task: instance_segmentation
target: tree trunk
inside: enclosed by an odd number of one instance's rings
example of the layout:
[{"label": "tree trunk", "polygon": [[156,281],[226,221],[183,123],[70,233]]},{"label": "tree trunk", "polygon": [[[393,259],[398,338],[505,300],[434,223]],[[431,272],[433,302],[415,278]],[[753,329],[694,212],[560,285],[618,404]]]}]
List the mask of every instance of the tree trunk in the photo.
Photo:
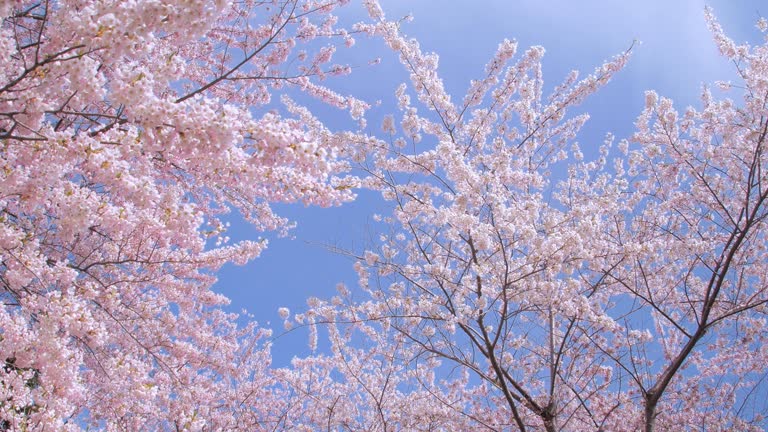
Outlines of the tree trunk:
[{"label": "tree trunk", "polygon": [[554,417],[550,418],[544,419],[544,425],[546,432],[557,432],[556,422]]},{"label": "tree trunk", "polygon": [[645,400],[644,419],[644,432],[655,432],[655,426],[656,408],[658,399],[651,394],[646,394]]}]

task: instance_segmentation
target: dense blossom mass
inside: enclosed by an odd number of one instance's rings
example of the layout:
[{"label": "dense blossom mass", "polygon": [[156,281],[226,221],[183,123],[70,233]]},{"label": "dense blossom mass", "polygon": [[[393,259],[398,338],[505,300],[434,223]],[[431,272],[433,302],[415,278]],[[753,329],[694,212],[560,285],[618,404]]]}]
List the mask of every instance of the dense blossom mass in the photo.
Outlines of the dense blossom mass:
[{"label": "dense blossom mass", "polygon": [[269,356],[260,341],[268,332],[252,325],[240,329],[222,308],[228,300],[210,290],[216,270],[229,261],[242,264],[259,255],[265,244],[260,241],[228,242],[223,214],[234,208],[259,230],[284,231],[290,225],[271,210],[270,202],[298,202],[327,207],[353,198],[345,174],[350,147],[328,138],[306,110],[285,99],[287,118],[262,108],[279,88],[294,87],[360,117],[367,105],[319,85],[325,75],[347,73],[349,68],[331,63],[334,47],[308,48],[314,42],[352,44],[351,34],[337,26],[333,11],[344,2],[329,1],[248,2],[208,1],[44,1],[1,1],[0,58],[0,298],[0,357],[4,362],[0,400],[0,430],[57,430],[96,427],[111,430],[252,430],[255,423],[277,421],[288,401],[270,392]]},{"label": "dense blossom mass", "polygon": [[[593,159],[584,155],[575,139],[588,116],[569,112],[623,69],[634,46],[581,78],[575,71],[546,96],[541,64],[544,48],[532,47],[519,54],[516,42],[505,40],[462,100],[454,101],[438,75],[438,58],[401,33],[402,20],[390,20],[375,0],[365,0],[369,20],[344,28],[333,13],[347,1],[0,0],[0,134],[0,430],[339,431],[602,431],[764,430],[768,425],[767,239],[768,159],[768,42],[752,47],[731,42],[708,9],[705,16],[721,54],[733,61],[741,81],[703,88],[700,107],[677,112],[672,101],[649,91],[632,136],[617,141],[609,135]],[[290,367],[270,366],[270,331],[224,311],[229,300],[211,290],[217,270],[227,263],[246,264],[265,249],[266,241],[229,241],[227,215],[233,209],[260,231],[284,233],[292,224],[272,211],[273,203],[294,202],[327,207],[351,200],[357,187],[380,191],[393,213],[374,217],[383,225],[378,245],[358,254],[356,287],[340,286],[334,299],[311,298],[305,311],[278,310],[287,327],[307,327],[315,354],[295,358]],[[336,47],[353,47],[357,34],[383,41],[398,57],[411,79],[393,91],[400,111],[384,118],[379,136],[364,133],[366,103],[328,88],[325,77],[350,74],[350,67],[332,63]],[[335,133],[286,95],[300,93],[347,112],[362,128]]]}]

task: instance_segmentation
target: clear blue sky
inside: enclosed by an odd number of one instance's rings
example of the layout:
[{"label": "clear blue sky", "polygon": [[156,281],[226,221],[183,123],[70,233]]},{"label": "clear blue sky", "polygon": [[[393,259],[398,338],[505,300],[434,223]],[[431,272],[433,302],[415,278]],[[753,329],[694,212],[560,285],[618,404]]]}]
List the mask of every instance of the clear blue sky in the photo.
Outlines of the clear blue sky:
[{"label": "clear blue sky", "polygon": [[[517,39],[521,51],[532,44],[545,46],[544,79],[549,88],[559,83],[572,68],[586,75],[606,59],[625,50],[637,39],[629,65],[605,88],[582,105],[592,115],[579,140],[584,149],[598,146],[608,131],[620,139],[631,136],[634,121],[642,109],[645,90],[651,89],[674,99],[678,110],[697,103],[702,83],[734,79],[733,67],[718,55],[703,18],[704,4],[710,5],[728,34],[738,42],[759,42],[760,35],[754,25],[761,13],[768,16],[768,3],[753,1],[654,0],[650,1],[590,0],[575,1],[501,0],[381,0],[385,12],[390,19],[412,13],[415,19],[403,28],[406,34],[419,40],[423,50],[439,53],[441,75],[454,100],[462,100],[470,78],[479,78],[484,66],[503,38]],[[270,238],[270,245],[260,258],[242,267],[228,266],[223,269],[214,288],[230,297],[233,311],[247,309],[261,325],[271,326],[277,335],[284,331],[276,310],[282,306],[301,312],[308,296],[331,297],[339,281],[354,289],[356,278],[349,258],[328,251],[323,245],[333,245],[359,252],[378,237],[371,215],[375,212],[388,214],[386,207],[373,193],[362,193],[356,202],[332,209],[305,208],[301,206],[277,206],[280,212],[298,223],[290,238]],[[408,81],[395,54],[386,50],[381,42],[360,40],[352,50],[340,50],[338,60],[363,65],[371,58],[382,57],[380,66],[359,68],[349,77],[328,84],[334,88],[371,102],[382,101],[369,114],[369,133],[378,133],[382,115],[395,112],[393,92],[399,83]],[[277,339],[272,347],[275,365],[285,365],[293,356],[308,354],[305,332],[295,332]],[[333,129],[354,127],[347,115],[330,113],[325,108],[321,117]],[[256,238],[261,235],[233,218],[232,238]],[[364,18],[360,0],[352,0],[351,8],[341,18],[342,22],[354,22]]]}]

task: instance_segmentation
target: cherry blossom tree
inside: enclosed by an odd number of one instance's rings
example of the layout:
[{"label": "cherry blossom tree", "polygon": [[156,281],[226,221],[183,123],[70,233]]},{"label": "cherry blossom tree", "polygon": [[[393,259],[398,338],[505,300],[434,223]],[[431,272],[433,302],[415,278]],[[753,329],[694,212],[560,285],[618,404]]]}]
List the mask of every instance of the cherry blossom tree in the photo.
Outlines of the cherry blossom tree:
[{"label": "cherry blossom tree", "polygon": [[[368,138],[372,153],[359,163],[368,174],[363,182],[393,204],[393,213],[382,218],[385,228],[379,244],[357,257],[358,289],[341,288],[338,296],[326,301],[311,298],[308,311],[287,320],[288,325],[305,325],[314,330],[319,323],[327,325],[333,353],[317,357],[319,375],[342,374],[346,394],[357,395],[376,415],[363,430],[406,430],[397,415],[427,397],[430,411],[458,422],[454,430],[763,430],[766,426],[766,301],[766,174],[763,148],[768,132],[768,44],[752,47],[730,42],[708,10],[707,19],[721,53],[733,61],[744,83],[721,86],[743,94],[743,101],[718,100],[705,88],[701,111],[691,108],[680,116],[670,100],[649,93],[634,136],[615,145],[610,134],[592,159],[585,157],[575,138],[588,116],[567,113],[606,82],[627,62],[631,48],[580,80],[576,71],[545,97],[541,69],[542,47],[532,47],[518,57],[515,42],[505,41],[460,102],[450,99],[437,72],[437,55],[423,53],[416,41],[407,39],[375,2],[366,2],[374,21],[365,31],[382,36],[410,74],[410,85],[402,84],[395,93],[402,115],[386,117],[382,126],[389,139]],[[322,397],[328,424],[333,424],[337,396]]]},{"label": "cherry blossom tree", "polygon": [[[332,14],[347,1],[0,0],[0,85],[0,377],[0,430],[419,430],[764,430],[766,410],[766,193],[763,146],[768,135],[768,43],[754,47],[732,43],[708,11],[706,16],[721,54],[733,61],[742,82],[702,91],[702,108],[677,113],[671,100],[649,93],[634,136],[615,145],[611,135],[586,157],[575,139],[588,116],[571,112],[622,69],[633,47],[581,78],[575,71],[545,96],[541,46],[518,53],[516,42],[505,40],[461,101],[452,101],[437,72],[438,58],[401,34],[401,21],[388,20],[375,0],[364,1],[372,21],[343,29]],[[290,202],[327,206],[347,202],[358,184],[380,192],[393,206],[378,244],[357,257],[358,288],[340,287],[332,300],[308,299],[308,310],[295,315],[280,309],[286,325],[308,327],[313,350],[327,330],[328,349],[278,369],[271,366],[269,331],[224,310],[228,299],[210,290],[217,270],[227,263],[246,264],[267,246],[264,240],[229,241],[226,214],[234,209],[259,230],[285,233],[292,224],[272,211],[271,203]],[[381,38],[400,58],[411,79],[395,91],[401,114],[383,119],[384,139],[331,130],[281,90],[299,91],[349,113],[364,126],[365,102],[333,92],[322,80],[351,72],[349,66],[332,64],[336,44],[353,45],[356,32]],[[265,109],[280,92],[283,111]],[[354,160],[362,178],[350,175]]]},{"label": "cherry blossom tree", "polygon": [[[759,46],[737,45],[726,36],[709,9],[706,17],[720,53],[733,62],[741,82],[737,84],[718,83],[722,91],[743,93],[742,100],[716,99],[709,88],[704,88],[701,98],[701,109],[688,108],[682,115],[675,110],[671,100],[647,92],[645,109],[637,122],[637,131],[632,139],[639,147],[628,154],[628,171],[616,176],[628,184],[622,210],[609,234],[615,252],[589,267],[605,289],[631,296],[632,307],[616,301],[614,316],[619,318],[626,341],[602,351],[617,363],[642,396],[645,431],[699,428],[710,430],[763,430],[766,426],[766,321],[768,286],[766,279],[766,219],[768,213],[764,148],[768,134],[768,43]],[[764,33],[768,26],[763,18],[757,25]]]},{"label": "cherry blossom tree", "polygon": [[89,426],[109,430],[248,430],[277,428],[291,403],[270,371],[268,332],[254,323],[238,328],[233,315],[223,312],[228,300],[210,290],[217,269],[226,263],[243,264],[258,256],[267,243],[258,239],[228,243],[225,214],[234,209],[259,230],[284,232],[291,224],[271,211],[270,202],[297,202],[328,207],[352,199],[345,160],[355,147],[337,139],[301,107],[286,98],[283,115],[263,109],[273,96],[289,86],[360,118],[368,105],[321,85],[324,77],[349,73],[349,67],[332,63],[335,45],[355,43],[349,32],[338,26],[334,11],[346,1],[287,0],[283,1],[159,0],[11,0],[0,2],[0,146],[0,360],[0,430],[78,430]]},{"label": "cherry blossom tree", "polygon": [[[376,141],[374,154],[363,165],[369,173],[366,183],[396,205],[391,222],[399,226],[391,236],[384,236],[379,250],[366,252],[356,266],[369,301],[355,302],[350,293],[313,307],[310,318],[333,323],[349,323],[372,339],[371,346],[388,346],[381,353],[393,353],[418,368],[447,361],[463,371],[431,392],[436,402],[470,422],[492,429],[562,428],[606,426],[613,408],[607,401],[616,400],[612,379],[583,373],[582,368],[611,368],[589,351],[574,326],[583,320],[611,320],[598,307],[593,295],[571,277],[598,250],[585,244],[597,236],[602,225],[583,216],[592,214],[597,222],[601,219],[590,199],[548,206],[544,196],[550,188],[551,168],[579,150],[569,147],[587,116],[567,117],[567,110],[604,85],[628,58],[628,52],[599,67],[593,74],[580,81],[575,72],[547,98],[542,96],[541,47],[532,47],[515,61],[516,43],[504,40],[480,80],[474,81],[461,104],[452,102],[437,74],[437,56],[421,52],[417,43],[402,36],[396,23],[386,21],[377,6],[370,4],[372,18],[381,20],[368,31],[383,36],[411,74],[411,89],[428,114],[419,114],[404,83],[396,92],[402,114],[402,136],[395,136],[394,118],[385,119],[383,129],[391,134],[390,142]],[[334,346],[345,346],[353,333],[348,329],[331,331]],[[448,389],[459,381],[468,386],[460,399],[447,396]],[[480,384],[463,377],[468,373],[480,379]],[[337,348],[336,357],[350,357]]]}]

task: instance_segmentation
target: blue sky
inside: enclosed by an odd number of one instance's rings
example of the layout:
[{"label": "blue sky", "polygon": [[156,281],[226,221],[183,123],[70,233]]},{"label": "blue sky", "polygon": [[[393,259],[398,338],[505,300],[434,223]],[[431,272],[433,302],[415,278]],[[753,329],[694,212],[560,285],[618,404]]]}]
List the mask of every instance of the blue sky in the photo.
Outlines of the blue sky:
[{"label": "blue sky", "polygon": [[[718,55],[703,17],[704,4],[710,5],[728,34],[738,42],[759,42],[760,35],[754,26],[760,14],[768,15],[768,4],[758,1],[655,0],[651,1],[587,0],[578,1],[496,0],[380,0],[388,17],[395,18],[411,13],[415,19],[404,27],[404,33],[419,40],[424,51],[435,51],[440,57],[440,73],[455,102],[463,97],[470,79],[479,77],[485,64],[504,38],[518,40],[520,52],[532,45],[545,46],[544,79],[549,88],[559,83],[571,69],[577,69],[584,75],[609,58],[624,51],[636,41],[630,63],[612,82],[581,106],[592,116],[578,140],[584,149],[599,146],[608,131],[620,139],[631,136],[634,121],[643,107],[644,91],[651,89],[674,99],[678,110],[690,105],[696,106],[702,83],[735,79],[733,66]],[[233,311],[247,309],[259,323],[273,327],[277,336],[284,330],[276,309],[285,305],[294,311],[303,310],[307,296],[328,297],[334,294],[336,283],[345,282],[352,288],[357,280],[350,259],[329,251],[324,244],[360,252],[378,236],[371,215],[376,212],[388,215],[387,207],[372,193],[361,193],[357,201],[338,208],[324,209],[295,206],[277,206],[279,212],[298,223],[290,238],[270,238],[270,245],[260,258],[242,267],[228,266],[221,271],[215,289],[231,297]],[[395,112],[393,95],[396,85],[408,80],[394,53],[387,51],[380,41],[359,40],[352,50],[340,50],[338,60],[360,65],[351,76],[327,83],[333,88],[371,102],[380,100],[381,104],[369,111],[369,133],[378,134],[382,116]],[[295,332],[275,339],[272,356],[276,365],[284,365],[294,356],[308,354],[305,332]],[[324,109],[320,117],[333,129],[355,127],[346,115]],[[261,235],[233,218],[231,238],[257,238]],[[360,0],[352,0],[350,9],[341,16],[341,22],[355,22],[364,18]],[[382,57],[381,65],[366,67],[368,59]]]}]

